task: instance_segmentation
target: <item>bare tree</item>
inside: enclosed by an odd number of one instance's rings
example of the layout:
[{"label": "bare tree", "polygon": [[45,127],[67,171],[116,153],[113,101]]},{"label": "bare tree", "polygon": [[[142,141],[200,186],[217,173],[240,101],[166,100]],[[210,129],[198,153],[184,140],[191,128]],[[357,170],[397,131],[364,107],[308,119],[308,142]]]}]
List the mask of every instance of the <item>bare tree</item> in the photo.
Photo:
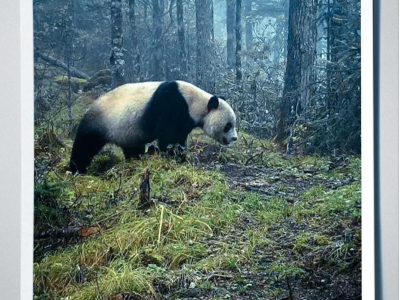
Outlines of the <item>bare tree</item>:
[{"label": "bare tree", "polygon": [[246,0],[244,4],[245,16],[245,33],[246,49],[250,49],[252,45],[253,37],[253,25],[251,16],[252,5],[252,1],[248,0]]},{"label": "bare tree", "polygon": [[137,36],[138,36],[136,23],[135,8],[135,0],[129,0],[129,18],[131,30],[132,48],[132,57],[133,55],[132,66],[134,79],[135,81],[139,77],[140,71],[140,53],[138,47],[138,40]]},{"label": "bare tree", "polygon": [[277,141],[282,142],[287,136],[285,132],[292,122],[301,114],[303,109],[307,106],[307,102],[313,97],[314,89],[314,64],[316,56],[317,27],[316,24],[316,9],[317,5],[316,0],[290,0],[289,9],[288,51],[287,56],[287,63],[284,84],[284,88],[282,100],[280,107],[280,114],[277,129]]},{"label": "bare tree", "polygon": [[153,80],[164,80],[165,76],[164,77],[163,56],[162,30],[163,26],[163,10],[160,8],[164,7],[163,2],[160,6],[160,1],[162,2],[165,0],[152,0],[153,8],[153,49],[152,53],[153,71]]},{"label": "bare tree", "polygon": [[215,93],[215,75],[213,62],[214,60],[214,45],[213,12],[213,0],[195,0],[196,10],[196,26],[197,48],[196,77],[198,86],[211,93]]},{"label": "bare tree", "polygon": [[[172,13],[172,8],[174,5],[174,0],[170,0],[168,5],[167,6],[168,2],[167,0],[159,0],[160,2],[160,6],[162,22],[162,31],[161,38],[160,43],[161,41],[162,62],[164,71],[163,76],[163,80],[171,80],[172,78],[170,59],[171,56],[168,50],[167,45],[167,40],[166,36],[169,30],[174,22],[174,19]],[[164,23],[164,16],[168,13],[170,20],[169,24],[165,26]],[[166,7],[169,6],[168,10]]]},{"label": "bare tree", "polygon": [[74,36],[75,14],[75,0],[70,0],[68,3],[68,9],[66,21],[65,36],[65,44],[66,50],[65,52],[67,64],[68,93],[67,95],[66,104],[68,108],[68,120],[69,130],[71,134],[73,130],[73,118],[74,120],[73,111],[73,106],[74,102],[72,89],[71,76],[71,69],[74,64]]},{"label": "bare tree", "polygon": [[178,34],[179,56],[179,65],[181,76],[185,78],[187,75],[187,58],[185,48],[185,36],[183,14],[183,0],[177,0],[177,18]]},{"label": "bare tree", "polygon": [[236,42],[235,37],[236,39],[235,32],[236,28],[235,11],[236,9],[235,4],[236,0],[226,0],[227,22],[226,20],[227,30],[227,66],[228,70],[233,70],[235,67],[236,62],[235,53],[236,46],[235,43]]},{"label": "bare tree", "polygon": [[335,73],[340,72],[340,65],[339,61],[348,48],[348,43],[346,38],[348,34],[347,29],[349,26],[349,16],[347,15],[349,12],[347,0],[333,0],[327,2],[327,57],[330,62],[327,66],[327,84],[328,88],[327,109],[334,111],[339,99],[337,91],[340,87],[341,81]]},{"label": "bare tree", "polygon": [[235,26],[236,40],[236,49],[235,53],[236,59],[235,67],[236,71],[236,79],[239,84],[242,79],[242,69],[241,71],[242,65],[241,59],[242,43],[242,31],[241,26],[242,26],[241,22],[242,10],[242,0],[236,0],[236,22]]},{"label": "bare tree", "polygon": [[123,55],[123,31],[122,24],[123,26],[122,4],[122,0],[112,0],[111,3],[111,50],[110,61],[112,73],[112,87],[114,88],[121,85],[125,83],[124,72],[125,63]]}]

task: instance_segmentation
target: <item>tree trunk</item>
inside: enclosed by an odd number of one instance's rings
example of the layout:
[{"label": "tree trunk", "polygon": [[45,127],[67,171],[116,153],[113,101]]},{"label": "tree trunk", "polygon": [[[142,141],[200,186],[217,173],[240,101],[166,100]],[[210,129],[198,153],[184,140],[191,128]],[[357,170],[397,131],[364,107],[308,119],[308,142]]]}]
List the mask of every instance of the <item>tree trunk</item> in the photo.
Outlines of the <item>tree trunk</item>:
[{"label": "tree trunk", "polygon": [[135,6],[135,0],[129,0],[129,17],[131,30],[132,48],[132,58],[133,56],[132,62],[133,80],[135,83],[138,79],[140,75],[140,53],[138,48],[137,29],[136,25]]},{"label": "tree trunk", "polygon": [[244,6],[245,12],[245,35],[246,49],[249,50],[250,50],[252,46],[253,34],[253,26],[252,19],[250,16],[252,8],[251,9],[252,1],[248,0],[245,3],[245,8]]},{"label": "tree trunk", "polygon": [[210,93],[214,93],[215,91],[214,53],[213,10],[213,0],[195,0],[196,8],[196,26],[197,48],[196,77],[198,86]]},{"label": "tree trunk", "polygon": [[68,15],[66,29],[66,58],[67,64],[68,92],[68,96],[66,100],[66,104],[68,109],[68,119],[69,131],[72,135],[73,127],[73,121],[74,117],[73,112],[73,106],[74,102],[72,89],[71,76],[71,67],[73,67],[74,61],[74,39],[75,9],[75,0],[70,0],[68,4]]},{"label": "tree trunk", "polygon": [[[159,0],[160,2],[161,19],[162,25],[162,32],[160,41],[161,43],[162,60],[162,64],[164,69],[163,75],[164,75],[162,79],[165,80],[170,81],[172,78],[170,64],[169,66],[170,61],[168,57],[169,53],[166,50],[166,43],[165,45],[166,38],[167,28],[164,28],[164,15],[166,15],[166,5],[167,0]],[[170,19],[172,25],[172,21],[173,23],[172,15],[169,13],[171,20]],[[171,0],[170,3],[172,6],[174,0]]]},{"label": "tree trunk", "polygon": [[122,0],[112,0],[111,3],[111,50],[110,61],[112,73],[112,88],[117,87],[125,83],[124,74],[125,61],[124,60],[122,48],[123,48],[123,30],[122,25],[123,21],[122,8]]},{"label": "tree trunk", "polygon": [[241,22],[242,8],[242,0],[236,0],[236,24],[235,28],[236,36],[236,49],[235,53],[236,57],[236,62],[235,66],[236,70],[236,79],[239,84],[242,79],[242,69],[241,71],[242,65],[241,59],[242,43],[242,31],[241,26],[242,26]]},{"label": "tree trunk", "polygon": [[164,80],[165,76],[164,76],[163,57],[162,31],[163,23],[163,18],[161,9],[159,0],[152,0],[153,8],[153,26],[154,30],[153,47],[152,55],[153,69],[153,80]]},{"label": "tree trunk", "polygon": [[[284,32],[283,33],[286,38],[288,36],[289,24],[289,3],[288,3],[286,4],[285,5],[286,10],[285,17],[285,22],[286,24],[284,28]],[[285,61],[286,63],[287,57],[287,49],[288,45],[287,43],[287,39],[285,39],[283,43],[284,43],[284,48],[283,53]]]},{"label": "tree trunk", "polygon": [[180,74],[184,80],[187,76],[187,60],[185,48],[185,34],[184,30],[183,9],[183,0],[177,0],[177,16],[178,36],[179,58],[179,62]]},{"label": "tree trunk", "polygon": [[286,131],[288,128],[301,113],[305,114],[305,110],[311,97],[313,97],[314,89],[313,85],[314,81],[314,65],[316,54],[316,34],[317,30],[316,21],[316,0],[290,0],[289,13],[288,44],[288,49],[286,70],[284,82],[284,88],[282,100],[280,107],[280,114],[277,129],[277,135],[276,140],[281,143],[287,137]]},{"label": "tree trunk", "polygon": [[235,50],[236,46],[235,43],[236,43],[235,28],[236,23],[235,22],[235,11],[236,9],[235,4],[236,0],[226,0],[227,14],[227,19],[226,23],[227,27],[227,66],[228,70],[233,70],[235,67],[236,60],[235,55]]},{"label": "tree trunk", "polygon": [[328,61],[331,62],[327,64],[327,84],[328,88],[327,107],[330,115],[336,110],[339,101],[337,91],[340,87],[341,81],[339,81],[335,73],[340,72],[339,61],[342,55],[348,51],[348,44],[346,40],[347,33],[346,30],[348,19],[346,12],[348,11],[347,7],[347,1],[343,0],[334,0],[328,2],[327,40]]}]

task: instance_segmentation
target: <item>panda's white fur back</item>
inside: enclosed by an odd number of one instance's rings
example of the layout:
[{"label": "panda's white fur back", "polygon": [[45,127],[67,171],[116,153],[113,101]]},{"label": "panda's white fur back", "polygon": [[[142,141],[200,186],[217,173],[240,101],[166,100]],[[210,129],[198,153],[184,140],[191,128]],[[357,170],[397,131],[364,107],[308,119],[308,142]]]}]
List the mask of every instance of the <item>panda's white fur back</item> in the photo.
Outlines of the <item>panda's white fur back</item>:
[{"label": "panda's white fur back", "polygon": [[[163,82],[144,82],[140,83],[125,84],[109,92],[101,97],[96,101],[91,109],[99,111],[102,119],[108,129],[108,138],[114,143],[121,146],[134,143],[144,138],[144,133],[140,131],[140,126],[136,126],[142,118],[147,104],[157,89]],[[189,109],[189,113],[196,123],[207,115],[207,104],[212,95],[192,84],[184,81],[177,81],[179,90],[187,102]]]},{"label": "panda's white fur back", "polygon": [[118,145],[124,145],[133,143],[142,138],[143,134],[137,125],[143,116],[146,105],[162,82],[146,82],[142,83],[125,84],[113,90],[99,98],[94,104],[92,109],[99,110],[102,120],[108,129],[107,133],[109,140]]}]

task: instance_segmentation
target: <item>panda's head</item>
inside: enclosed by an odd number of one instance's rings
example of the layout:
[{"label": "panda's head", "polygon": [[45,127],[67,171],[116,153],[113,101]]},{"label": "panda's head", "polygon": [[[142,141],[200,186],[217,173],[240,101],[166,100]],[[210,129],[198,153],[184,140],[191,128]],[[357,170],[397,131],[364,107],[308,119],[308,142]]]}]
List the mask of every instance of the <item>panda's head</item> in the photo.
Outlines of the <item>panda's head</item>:
[{"label": "panda's head", "polygon": [[203,120],[203,129],[205,133],[217,141],[224,145],[229,145],[237,140],[236,121],[236,117],[234,112],[230,105],[225,101],[216,97],[217,96],[212,96],[208,102],[207,108],[208,112]]}]

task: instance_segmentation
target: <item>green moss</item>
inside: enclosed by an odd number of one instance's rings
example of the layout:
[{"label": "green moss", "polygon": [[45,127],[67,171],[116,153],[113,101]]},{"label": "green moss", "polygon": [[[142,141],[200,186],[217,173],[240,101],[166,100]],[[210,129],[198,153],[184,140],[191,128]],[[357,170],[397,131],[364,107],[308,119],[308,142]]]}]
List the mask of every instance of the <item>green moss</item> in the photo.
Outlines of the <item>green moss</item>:
[{"label": "green moss", "polygon": [[125,293],[135,293],[143,296],[155,293],[152,283],[152,280],[157,276],[149,270],[144,268],[132,268],[129,264],[123,263],[118,264],[114,262],[114,265],[107,269],[104,275],[100,279],[81,286],[72,287],[68,292],[70,295],[70,299],[78,300],[97,299],[99,295],[108,296]]},{"label": "green moss", "polygon": [[329,245],[331,242],[329,238],[325,235],[323,234],[310,232],[306,232],[302,231],[298,235],[296,239],[296,242],[294,246],[294,250],[301,253],[302,252],[306,250],[309,250],[317,248],[319,246],[323,247]]},{"label": "green moss", "polygon": [[113,152],[111,151],[101,151],[103,152],[98,155],[97,155],[91,164],[88,170],[89,175],[90,174],[103,174],[105,173],[121,161],[121,157],[120,157]]},{"label": "green moss", "polygon": [[[74,77],[70,77],[70,79],[71,83],[76,84],[78,84],[83,85],[87,83],[87,80],[85,79]],[[56,82],[62,84],[68,84],[68,76],[66,75],[59,75],[61,76],[57,76],[55,79]]]},{"label": "green moss", "polygon": [[292,215],[292,205],[287,203],[284,198],[280,197],[268,197],[265,201],[263,205],[263,209],[256,213],[256,218],[263,224],[269,226],[273,226],[277,224],[281,224],[286,219]]},{"label": "green moss", "polygon": [[319,213],[323,216],[332,216],[339,213],[341,214],[344,212],[347,214],[355,215],[359,215],[360,208],[356,206],[361,200],[361,188],[360,184],[356,183],[345,186],[336,191],[335,190],[326,192],[324,197],[319,202],[316,208]]},{"label": "green moss", "polygon": [[266,227],[262,227],[255,229],[251,229],[246,232],[246,238],[249,242],[252,252],[256,249],[265,249],[273,245],[273,241],[267,237],[268,235],[268,228]]},{"label": "green moss", "polygon": [[201,260],[194,264],[194,268],[201,271],[207,272],[221,269],[224,270],[229,270],[234,271],[240,269],[240,265],[246,260],[243,256],[237,254],[227,253],[222,254],[212,255],[202,260]]},{"label": "green moss", "polygon": [[278,259],[271,263],[268,268],[268,272],[270,276],[274,277],[278,281],[287,277],[297,277],[305,271],[297,264],[299,263],[293,262],[293,263]]}]

